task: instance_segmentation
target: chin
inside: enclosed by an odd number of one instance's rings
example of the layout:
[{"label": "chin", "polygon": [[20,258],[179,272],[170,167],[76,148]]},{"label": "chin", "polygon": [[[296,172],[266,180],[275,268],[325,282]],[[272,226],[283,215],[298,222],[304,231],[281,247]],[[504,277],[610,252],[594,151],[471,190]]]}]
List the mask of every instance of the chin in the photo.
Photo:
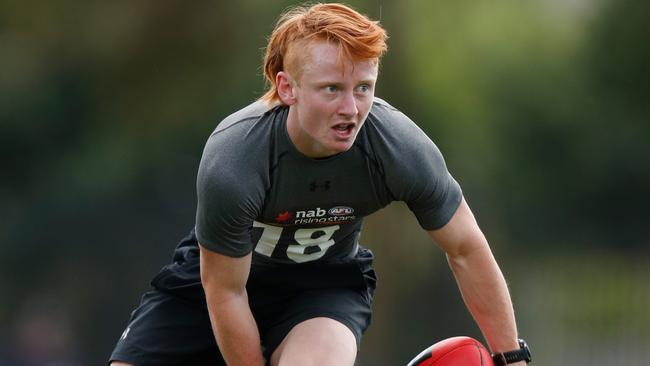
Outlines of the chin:
[{"label": "chin", "polygon": [[342,153],[347,151],[351,149],[353,145],[353,143],[349,143],[351,144],[344,144],[346,145],[341,144],[331,148],[331,152],[332,150],[334,154]]}]

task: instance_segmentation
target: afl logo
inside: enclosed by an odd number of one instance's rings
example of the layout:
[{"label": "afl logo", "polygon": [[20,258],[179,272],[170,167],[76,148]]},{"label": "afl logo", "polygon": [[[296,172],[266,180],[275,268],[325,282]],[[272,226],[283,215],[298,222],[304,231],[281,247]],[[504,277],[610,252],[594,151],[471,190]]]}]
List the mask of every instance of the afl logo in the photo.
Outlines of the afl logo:
[{"label": "afl logo", "polygon": [[328,213],[331,215],[336,216],[351,215],[354,211],[354,209],[350,207],[342,206],[339,206],[329,209]]}]

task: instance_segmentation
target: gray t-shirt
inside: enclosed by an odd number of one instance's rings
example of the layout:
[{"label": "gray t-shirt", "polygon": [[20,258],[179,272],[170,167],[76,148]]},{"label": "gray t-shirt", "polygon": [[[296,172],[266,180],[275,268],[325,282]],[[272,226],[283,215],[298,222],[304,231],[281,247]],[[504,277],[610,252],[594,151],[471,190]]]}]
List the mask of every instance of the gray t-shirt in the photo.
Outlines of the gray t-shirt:
[{"label": "gray t-shirt", "polygon": [[460,186],[448,172],[440,151],[419,127],[402,113],[379,98],[375,98],[367,119],[350,150],[324,159],[309,158],[300,153],[291,142],[286,129],[288,107],[278,106],[271,108],[260,102],[256,102],[226,118],[209,137],[203,153],[197,179],[198,203],[195,228],[198,242],[210,250],[229,256],[240,257],[254,251],[253,266],[318,261],[344,261],[355,256],[363,218],[394,201],[404,201],[415,215],[422,228],[429,230],[440,228],[448,222],[458,207],[462,197]]}]

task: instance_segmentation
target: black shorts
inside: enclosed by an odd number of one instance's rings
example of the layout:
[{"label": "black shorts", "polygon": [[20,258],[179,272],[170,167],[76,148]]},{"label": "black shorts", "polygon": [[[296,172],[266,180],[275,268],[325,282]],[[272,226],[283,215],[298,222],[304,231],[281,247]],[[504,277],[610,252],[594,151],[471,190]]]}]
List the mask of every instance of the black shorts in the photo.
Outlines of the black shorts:
[{"label": "black shorts", "polygon": [[[376,278],[372,265],[373,255],[368,249],[360,248],[355,260],[349,263],[327,264],[298,264],[284,267],[252,270],[247,285],[250,306],[258,326],[265,358],[269,360],[271,355],[292,328],[303,321],[317,317],[326,317],[334,319],[347,326],[353,333],[359,346],[362,334],[370,326],[372,301]],[[181,295],[165,289],[156,289],[144,295],[138,308],[133,312],[128,325],[110,357],[110,361],[125,361],[137,366],[158,365],[225,365],[215,342],[204,297],[193,298],[185,296],[188,287],[184,287]]]}]

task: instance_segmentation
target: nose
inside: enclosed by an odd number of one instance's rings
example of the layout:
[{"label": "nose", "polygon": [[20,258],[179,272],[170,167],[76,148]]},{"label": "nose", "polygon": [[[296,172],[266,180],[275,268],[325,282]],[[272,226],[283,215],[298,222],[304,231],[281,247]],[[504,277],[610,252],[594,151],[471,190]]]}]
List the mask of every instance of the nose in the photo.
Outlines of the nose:
[{"label": "nose", "polygon": [[339,105],[338,113],[341,115],[349,118],[355,116],[358,112],[356,100],[352,92],[344,94]]}]

